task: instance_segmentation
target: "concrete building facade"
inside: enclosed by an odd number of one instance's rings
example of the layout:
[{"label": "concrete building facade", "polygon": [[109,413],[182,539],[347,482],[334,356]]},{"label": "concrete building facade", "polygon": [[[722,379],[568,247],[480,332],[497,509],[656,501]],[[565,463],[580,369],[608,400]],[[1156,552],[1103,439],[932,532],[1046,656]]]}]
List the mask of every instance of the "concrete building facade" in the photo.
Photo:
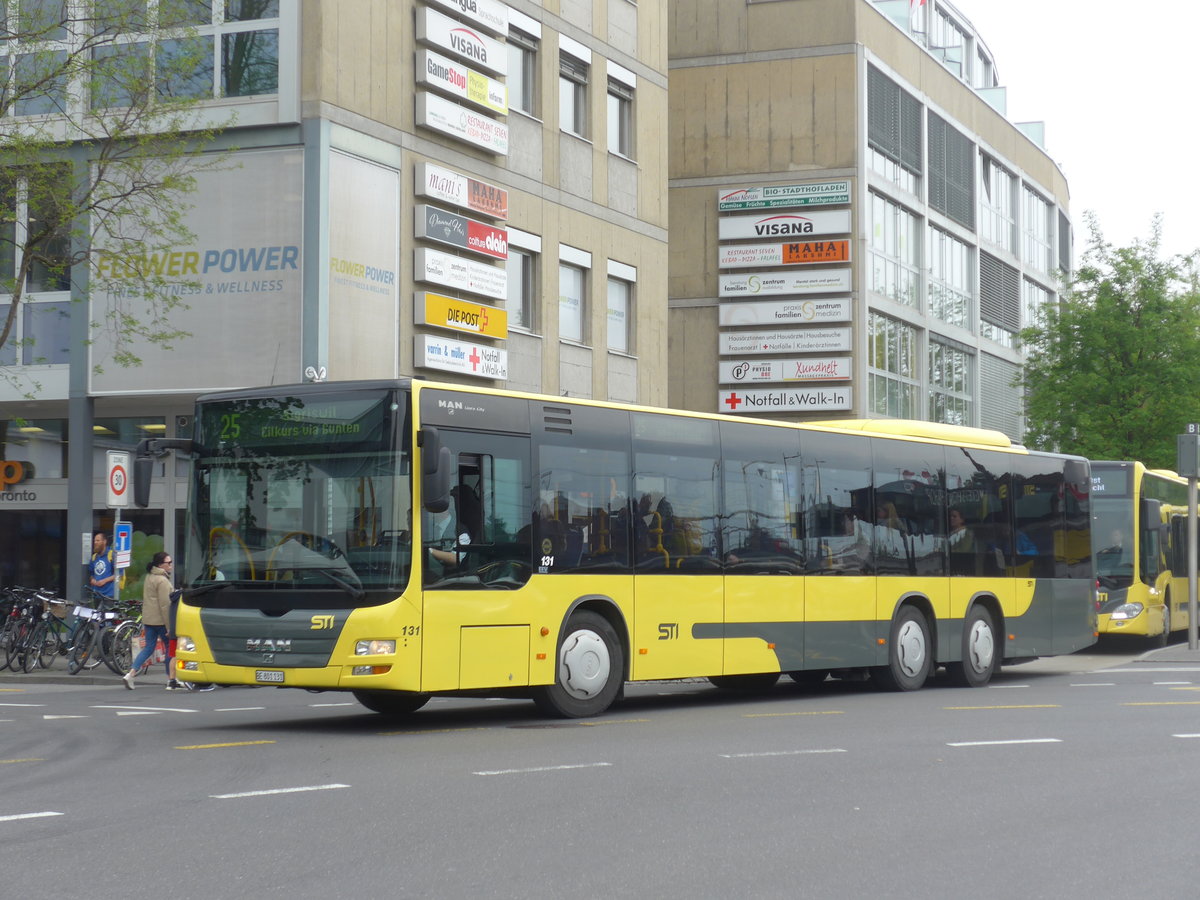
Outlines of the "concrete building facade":
[{"label": "concrete building facade", "polygon": [[676,0],[670,4],[670,406],[792,419],[898,417],[994,428],[1019,441],[1023,433],[1021,397],[1013,384],[1023,363],[1018,333],[1058,296],[1060,271],[1070,271],[1072,240],[1066,178],[1044,148],[1043,124],[1010,122],[993,55],[965,17],[950,2],[896,0]]}]

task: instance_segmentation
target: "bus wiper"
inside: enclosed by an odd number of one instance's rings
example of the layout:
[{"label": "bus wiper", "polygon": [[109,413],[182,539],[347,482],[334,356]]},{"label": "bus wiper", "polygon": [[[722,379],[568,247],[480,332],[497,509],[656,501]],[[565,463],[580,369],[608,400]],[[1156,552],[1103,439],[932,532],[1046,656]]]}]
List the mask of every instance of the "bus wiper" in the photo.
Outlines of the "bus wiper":
[{"label": "bus wiper", "polygon": [[325,576],[333,582],[356,601],[360,600],[364,597],[366,592],[362,587],[351,582],[345,578],[331,570],[326,568],[314,568],[302,570],[306,572],[316,572]]},{"label": "bus wiper", "polygon": [[221,581],[215,581],[195,587],[183,588],[183,597],[187,600],[224,589],[231,586],[234,582],[226,580]]}]

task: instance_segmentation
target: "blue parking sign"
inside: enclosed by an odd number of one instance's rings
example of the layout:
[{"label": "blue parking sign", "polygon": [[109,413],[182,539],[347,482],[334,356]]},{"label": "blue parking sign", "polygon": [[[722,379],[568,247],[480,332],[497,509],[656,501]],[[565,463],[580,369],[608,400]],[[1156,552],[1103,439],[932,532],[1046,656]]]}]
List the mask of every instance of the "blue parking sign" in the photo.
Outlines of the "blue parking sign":
[{"label": "blue parking sign", "polygon": [[131,558],[132,528],[132,523],[118,523],[115,530],[114,539],[115,563],[117,569],[129,568]]}]

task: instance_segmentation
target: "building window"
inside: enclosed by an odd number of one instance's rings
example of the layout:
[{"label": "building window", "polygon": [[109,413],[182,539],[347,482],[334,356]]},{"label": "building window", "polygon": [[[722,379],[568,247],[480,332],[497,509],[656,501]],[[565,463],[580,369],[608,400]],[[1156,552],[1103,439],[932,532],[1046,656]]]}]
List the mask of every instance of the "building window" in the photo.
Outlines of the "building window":
[{"label": "building window", "polygon": [[1020,273],[1012,266],[1008,265],[989,253],[980,251],[979,262],[981,335],[1006,347],[1014,347],[1015,337],[1021,326],[1021,313],[1022,293]]},{"label": "building window", "polygon": [[531,115],[536,115],[535,100],[535,84],[536,60],[539,43],[537,39],[519,30],[510,28],[507,44],[509,57],[508,73],[506,79],[510,110],[515,110]]},{"label": "building window", "polygon": [[[31,234],[37,235],[42,229],[41,221],[56,218],[53,209],[47,205],[54,201],[49,197],[30,197],[25,179],[11,178],[0,179],[0,294],[11,294],[16,273],[19,248],[25,244]],[[32,293],[58,292],[70,290],[70,235],[64,227],[52,232],[29,248],[32,259],[25,279],[25,290]],[[62,178],[69,179],[69,172],[64,169]]]},{"label": "building window", "polygon": [[632,343],[630,337],[630,330],[633,290],[630,282],[609,276],[607,291],[607,341],[608,349],[626,354],[631,351]]},{"label": "building window", "polygon": [[1015,217],[1015,202],[1014,198],[1015,180],[1011,174],[988,156],[982,154],[980,167],[979,218],[979,233],[981,240],[991,243],[997,248],[1010,253],[1014,251]]},{"label": "building window", "polygon": [[1022,284],[1024,315],[1024,326],[1043,326],[1045,322],[1045,308],[1051,301],[1051,292],[1032,281],[1024,279]]},{"label": "building window", "polygon": [[19,419],[0,420],[0,449],[5,460],[18,461],[29,464],[36,478],[42,479],[67,477],[67,454],[68,422],[64,419]]},{"label": "building window", "polygon": [[929,51],[942,62],[945,67],[960,78],[969,81],[969,71],[964,71],[964,65],[969,66],[970,57],[967,53],[968,40],[965,30],[961,27],[939,6],[935,11],[931,25],[931,33],[929,37]]},{"label": "building window", "polygon": [[633,89],[627,85],[610,78],[608,83],[607,104],[607,136],[609,152],[633,158]]},{"label": "building window", "polygon": [[944,322],[970,330],[972,325],[971,316],[974,294],[974,271],[971,247],[939,229],[931,228],[927,231],[929,280],[928,297],[928,313]]},{"label": "building window", "polygon": [[515,248],[509,243],[507,264],[506,262],[508,292],[506,308],[511,326],[531,331],[535,329],[534,317],[535,313],[535,255],[528,251]]},{"label": "building window", "polygon": [[585,338],[584,326],[586,305],[585,288],[585,268],[560,262],[559,271],[559,338],[582,343]]},{"label": "building window", "polygon": [[928,201],[931,207],[964,227],[975,230],[975,187],[974,168],[975,156],[972,142],[935,113],[928,114]]},{"label": "building window", "polygon": [[871,235],[871,290],[905,305],[916,307],[919,303],[920,254],[919,249],[919,220],[912,213],[878,194],[871,193],[872,230]]},{"label": "building window", "polygon": [[1052,207],[1042,197],[1026,186],[1023,190],[1023,212],[1022,221],[1023,238],[1022,257],[1029,268],[1043,275],[1050,275],[1053,258],[1051,236]]},{"label": "building window", "polygon": [[559,99],[560,129],[587,138],[587,91],[590,65],[565,54],[560,54]]},{"label": "building window", "polygon": [[868,66],[868,143],[871,150],[871,169],[910,192],[916,193],[917,178],[922,172],[922,104],[874,66]]},{"label": "building window", "polygon": [[915,328],[892,318],[873,313],[869,317],[868,347],[869,411],[877,415],[900,418],[919,418],[917,356],[917,332]]},{"label": "building window", "polygon": [[279,34],[278,29],[263,29],[242,31],[222,35],[221,96],[228,97],[274,94],[278,91]]},{"label": "building window", "polygon": [[935,341],[930,341],[929,354],[929,421],[968,426],[972,424],[972,355],[961,349]]}]

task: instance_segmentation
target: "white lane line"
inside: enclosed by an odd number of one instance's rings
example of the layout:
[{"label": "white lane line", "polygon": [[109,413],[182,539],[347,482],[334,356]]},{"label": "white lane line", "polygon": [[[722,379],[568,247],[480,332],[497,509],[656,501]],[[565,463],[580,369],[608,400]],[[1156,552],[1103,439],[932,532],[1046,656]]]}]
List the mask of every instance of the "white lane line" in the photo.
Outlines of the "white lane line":
[{"label": "white lane line", "polygon": [[720,757],[730,759],[750,758],[775,757],[816,754],[822,754],[843,753],[848,752],[844,749],[840,748],[830,748],[826,749],[818,749],[783,751],[739,753],[731,754],[718,754]]},{"label": "white lane line", "polygon": [[251,711],[264,710],[267,708],[263,706],[252,706],[250,707],[220,708],[213,710],[218,712],[227,711]]},{"label": "white lane line", "polygon": [[346,702],[330,702],[326,703],[313,703],[308,705],[313,708],[326,707],[357,706],[358,703]]},{"label": "white lane line", "polygon": [[41,812],[20,814],[5,816],[0,816],[0,822],[23,820],[46,817],[51,817],[65,815],[61,812],[47,811]]},{"label": "white lane line", "polygon": [[0,707],[42,707],[47,704],[33,703],[0,703]]},{"label": "white lane line", "polygon": [[1173,734],[1172,737],[1184,739],[1191,739],[1200,738],[1200,734]]},{"label": "white lane line", "polygon": [[946,746],[957,747],[995,746],[1002,745],[1038,744],[1053,743],[1061,743],[1061,739],[1045,738],[1039,739],[1024,739],[1004,740],[982,741],[960,742],[948,742]]},{"label": "white lane line", "polygon": [[1119,668],[1103,669],[1104,674],[1115,673],[1171,672],[1200,672],[1200,667],[1192,666],[1160,667],[1141,666],[1133,668]]},{"label": "white lane line", "polygon": [[577,764],[502,770],[482,771],[473,772],[472,774],[483,776],[490,776],[512,774],[521,774],[556,771],[602,767],[609,767],[613,764],[606,762],[597,762],[599,763]]},{"label": "white lane line", "polygon": [[992,684],[988,685],[989,689],[1011,689],[1028,688],[1032,685],[1026,684],[1014,684],[1010,685],[1006,684]]},{"label": "white lane line", "polygon": [[72,719],[88,718],[90,716],[84,715],[59,715],[43,714],[43,720]]},{"label": "white lane line", "polygon": [[144,711],[194,713],[199,711],[195,709],[164,707],[116,705],[95,705],[90,708],[99,709],[128,710]]},{"label": "white lane line", "polygon": [[1074,683],[1070,684],[1070,687],[1088,687],[1111,686],[1115,686],[1115,683],[1110,682],[1106,683]]},{"label": "white lane line", "polygon": [[272,795],[340,789],[351,787],[346,784],[335,783],[333,784],[252,791],[209,796],[213,799],[231,799]]},{"label": "white lane line", "polygon": [[160,712],[153,710],[126,710],[126,711],[117,711],[117,716],[139,716],[156,715]]},{"label": "white lane line", "polygon": [[1153,685],[1158,686],[1167,686],[1190,685],[1194,682],[1186,681],[1162,681],[1158,682],[1153,682]]}]

